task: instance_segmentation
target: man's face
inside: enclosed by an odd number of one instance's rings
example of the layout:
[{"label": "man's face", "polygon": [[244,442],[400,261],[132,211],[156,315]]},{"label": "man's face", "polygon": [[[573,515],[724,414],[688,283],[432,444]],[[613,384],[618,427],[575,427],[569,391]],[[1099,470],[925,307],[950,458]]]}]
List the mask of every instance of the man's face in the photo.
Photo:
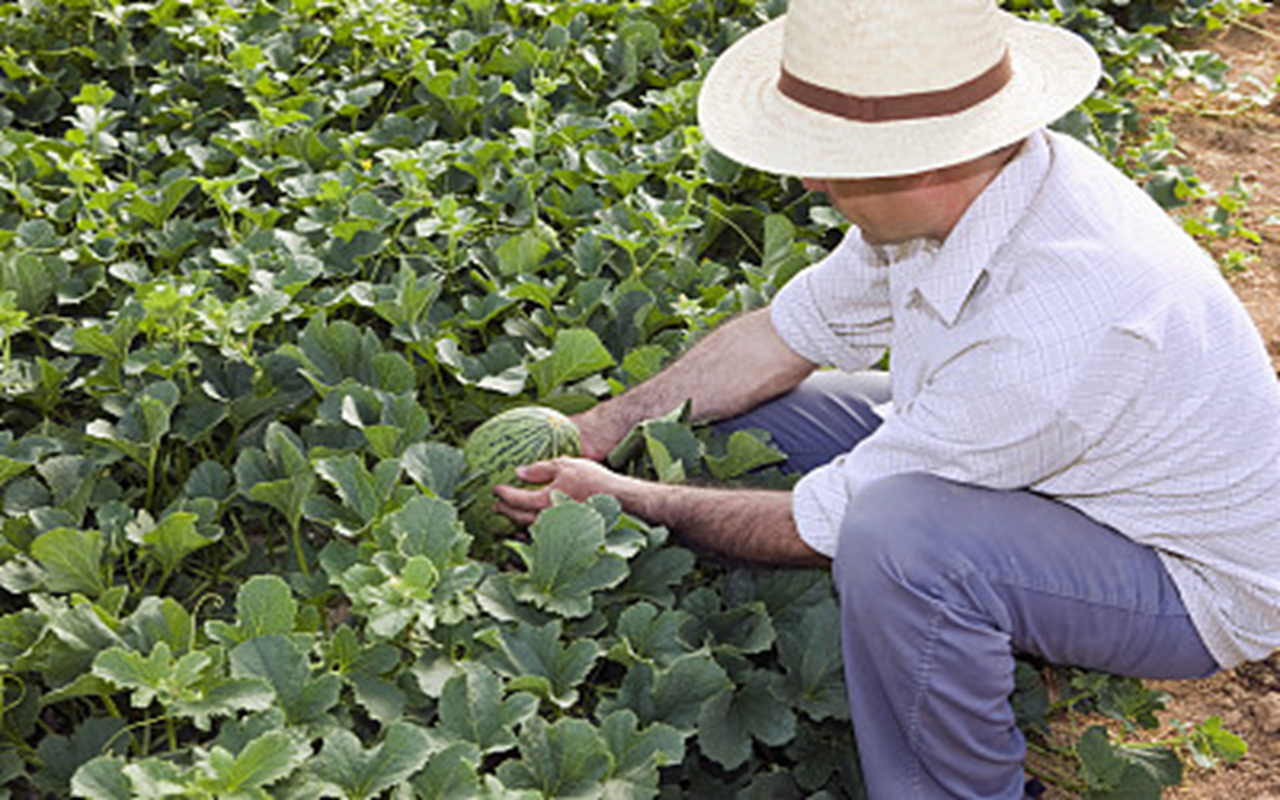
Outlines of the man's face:
[{"label": "man's face", "polygon": [[921,226],[927,216],[923,189],[926,183],[921,175],[860,179],[833,179],[805,178],[802,183],[808,190],[824,194],[832,205],[851,222],[858,226],[865,240],[872,244],[896,243],[922,235],[926,232]]}]

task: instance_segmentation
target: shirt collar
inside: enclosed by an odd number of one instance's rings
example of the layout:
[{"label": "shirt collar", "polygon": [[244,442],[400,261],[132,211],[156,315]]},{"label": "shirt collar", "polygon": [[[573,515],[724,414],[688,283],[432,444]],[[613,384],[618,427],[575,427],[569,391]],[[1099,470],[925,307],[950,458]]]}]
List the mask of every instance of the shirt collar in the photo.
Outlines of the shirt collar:
[{"label": "shirt collar", "polygon": [[1050,161],[1049,147],[1042,130],[1030,136],[1019,152],[971,204],[944,243],[916,247],[890,269],[890,280],[893,294],[905,303],[915,293],[932,308],[946,325],[953,325],[997,251],[1026,211],[1048,172]]}]

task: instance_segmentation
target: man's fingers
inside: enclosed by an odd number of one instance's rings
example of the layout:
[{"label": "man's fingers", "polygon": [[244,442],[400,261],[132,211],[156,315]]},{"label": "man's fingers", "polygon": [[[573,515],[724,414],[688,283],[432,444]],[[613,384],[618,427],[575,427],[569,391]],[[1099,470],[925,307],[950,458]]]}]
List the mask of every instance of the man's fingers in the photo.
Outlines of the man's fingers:
[{"label": "man's fingers", "polygon": [[493,509],[495,513],[499,513],[506,516],[519,526],[526,528],[531,525],[536,519],[538,514],[538,510],[532,510],[510,505],[500,500],[494,504]]},{"label": "man's fingers", "polygon": [[496,485],[493,490],[500,500],[507,505],[518,508],[527,508],[537,510],[547,507],[550,503],[550,492],[544,487],[527,489],[509,485]]},{"label": "man's fingers", "polygon": [[519,479],[528,483],[537,484],[549,483],[555,478],[558,469],[556,461],[542,461],[517,467],[516,474]]}]

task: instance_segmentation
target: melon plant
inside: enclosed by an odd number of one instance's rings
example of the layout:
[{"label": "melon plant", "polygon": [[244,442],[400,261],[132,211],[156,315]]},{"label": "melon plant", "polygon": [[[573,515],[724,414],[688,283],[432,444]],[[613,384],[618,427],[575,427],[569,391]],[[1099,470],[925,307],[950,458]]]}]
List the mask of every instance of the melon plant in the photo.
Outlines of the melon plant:
[{"label": "melon plant", "polygon": [[581,454],[580,433],[570,418],[555,409],[533,405],[509,409],[485,421],[470,434],[464,444],[463,453],[469,469],[476,477],[474,499],[465,516],[468,528],[482,534],[498,535],[511,532],[514,528],[508,519],[491,511],[492,488],[496,485],[517,482],[515,474],[517,467],[561,456],[576,456]]}]

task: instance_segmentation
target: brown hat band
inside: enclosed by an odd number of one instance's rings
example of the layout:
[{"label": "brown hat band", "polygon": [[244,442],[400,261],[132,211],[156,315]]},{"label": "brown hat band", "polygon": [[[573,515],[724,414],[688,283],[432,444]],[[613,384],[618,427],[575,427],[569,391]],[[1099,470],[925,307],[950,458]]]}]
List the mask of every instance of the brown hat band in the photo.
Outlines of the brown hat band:
[{"label": "brown hat band", "polygon": [[977,105],[995,94],[1007,84],[1013,75],[1009,56],[1007,52],[994,66],[977,77],[949,89],[911,94],[880,96],[860,96],[847,94],[811,83],[790,73],[784,66],[777,85],[782,94],[803,105],[818,111],[858,122],[877,122],[921,119],[958,113]]}]

